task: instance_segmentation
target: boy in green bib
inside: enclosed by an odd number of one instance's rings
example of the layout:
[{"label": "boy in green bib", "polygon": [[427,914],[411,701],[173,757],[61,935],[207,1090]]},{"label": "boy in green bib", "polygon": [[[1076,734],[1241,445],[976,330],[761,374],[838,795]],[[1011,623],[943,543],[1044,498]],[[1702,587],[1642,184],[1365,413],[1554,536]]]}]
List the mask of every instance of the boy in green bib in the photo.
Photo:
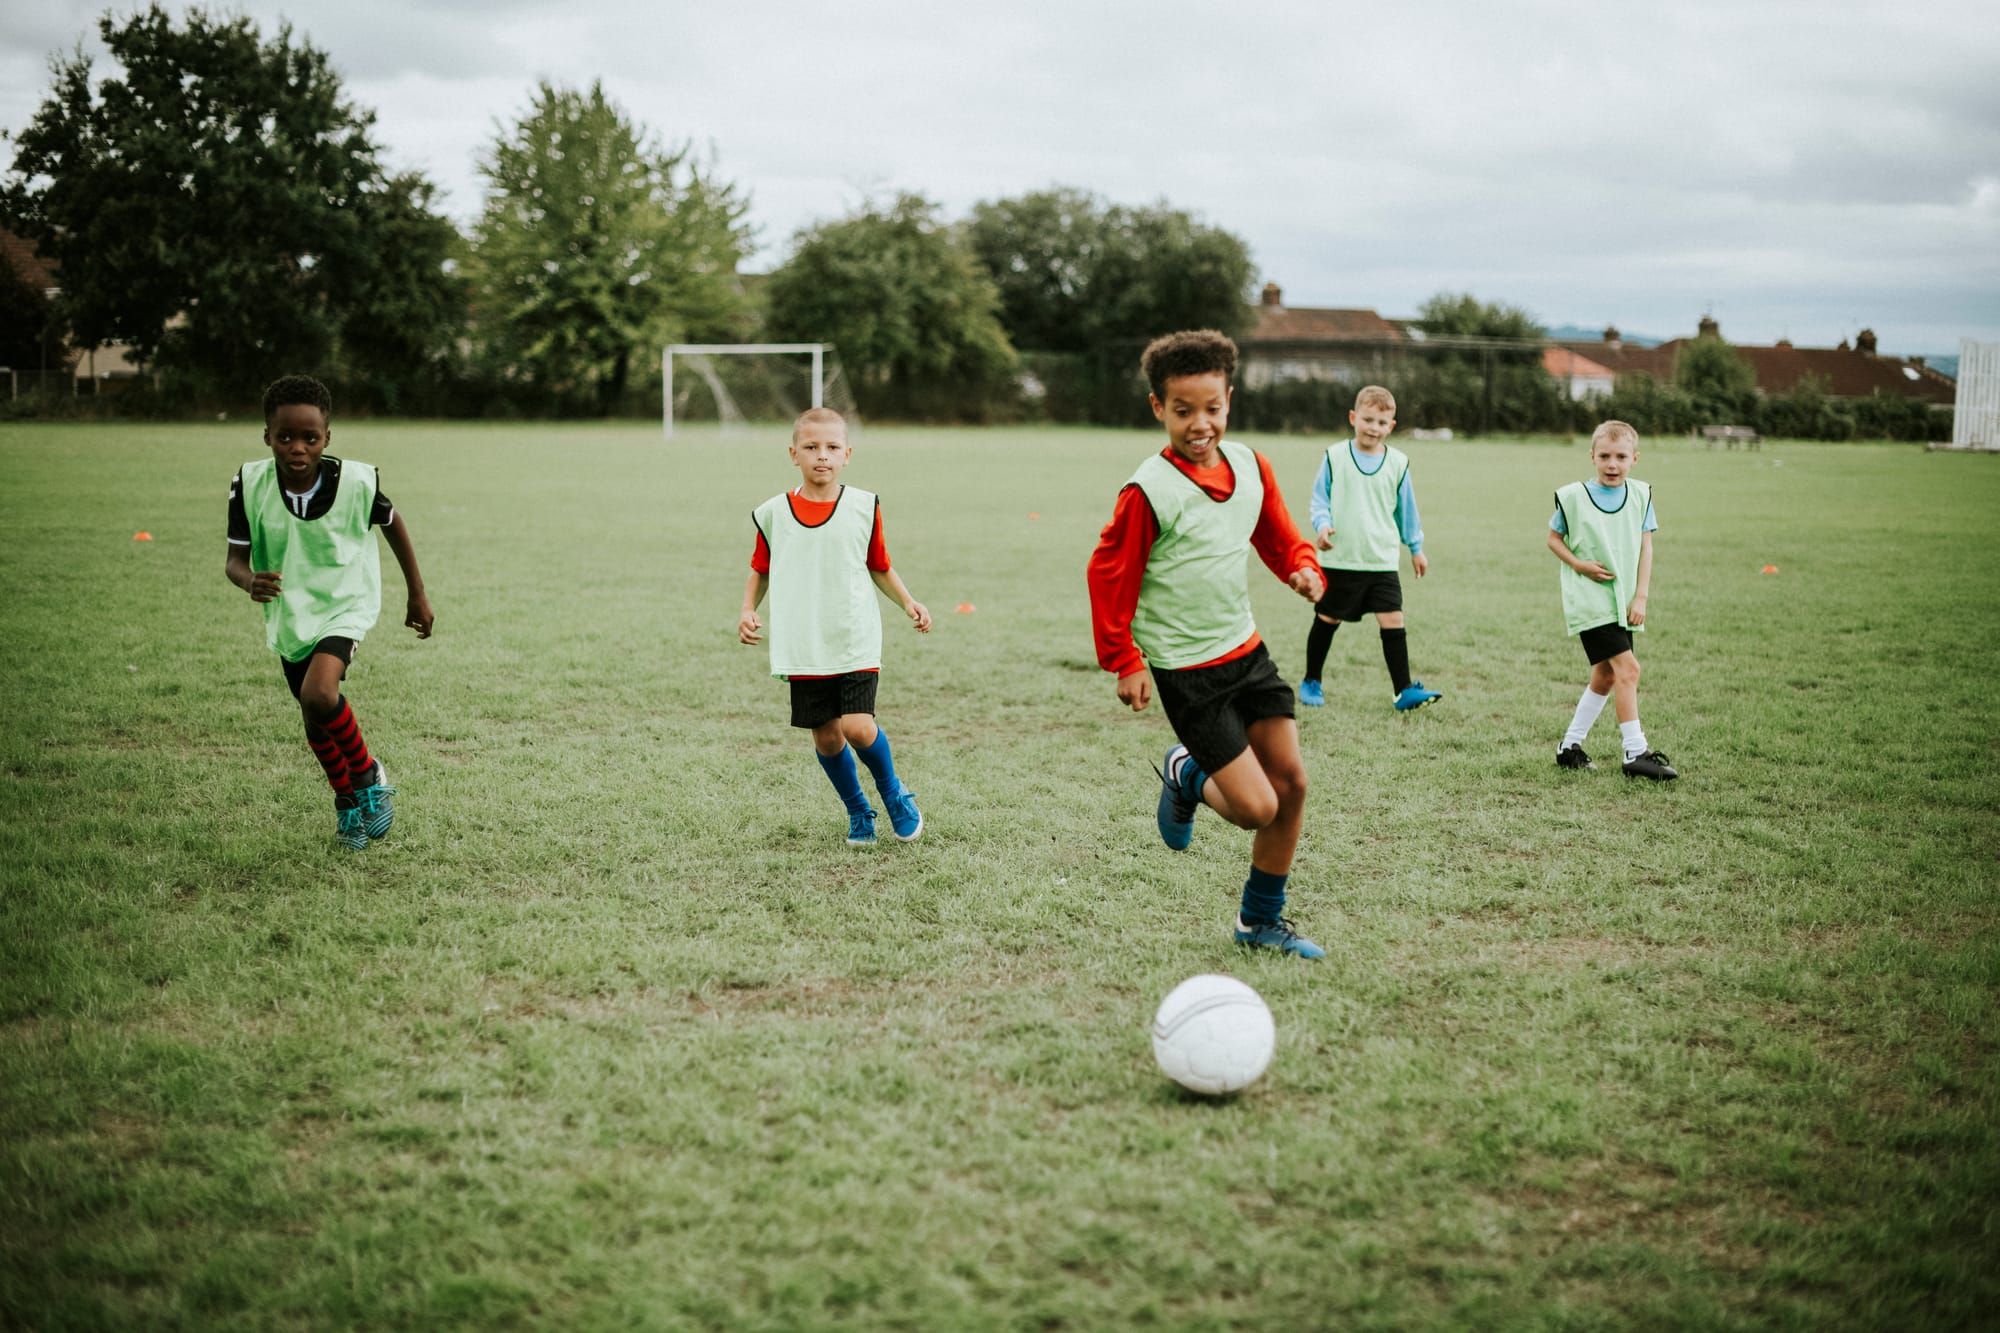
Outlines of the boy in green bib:
[{"label": "boy in green bib", "polygon": [[225,576],[263,608],[267,646],[279,655],[289,687],[301,708],[307,740],[334,791],[337,839],[344,848],[360,851],[390,831],[394,789],[380,761],[371,755],[341,686],[358,644],[378,618],[381,598],[379,552],[371,528],[380,527],[402,570],[407,592],[405,624],[427,639],[435,622],[404,519],[380,490],[377,472],[371,465],[324,454],[331,439],[331,395],[325,385],[310,376],[292,375],[273,382],[264,395],[265,441],[273,456],[244,464],[231,483]]},{"label": "boy in green bib", "polygon": [[1251,617],[1246,561],[1253,550],[1273,574],[1310,601],[1324,592],[1317,560],[1290,516],[1266,458],[1224,437],[1237,358],[1236,344],[1219,332],[1203,329],[1156,338],[1141,356],[1153,411],[1166,428],[1167,448],[1143,461],[1122,490],[1088,567],[1088,580],[1098,661],[1116,676],[1118,699],[1135,712],[1146,708],[1155,689],[1179,743],[1166,750],[1156,821],[1168,848],[1186,849],[1201,804],[1253,834],[1251,864],[1233,934],[1238,944],[1315,960],[1325,953],[1281,916],[1303,816],[1306,782],[1290,689],[1274,667]]},{"label": "boy in green bib", "polygon": [[1375,614],[1396,710],[1406,712],[1434,703],[1443,695],[1411,677],[1399,574],[1400,545],[1409,547],[1414,575],[1423,579],[1428,568],[1407,456],[1386,442],[1395,425],[1395,399],[1385,387],[1371,385],[1359,390],[1350,418],[1354,437],[1328,448],[1316,474],[1309,508],[1326,586],[1308,635],[1306,668],[1297,693],[1301,704],[1323,706],[1322,672],[1338,625]]},{"label": "boy in green bib", "polygon": [[844,419],[831,408],[811,408],[796,418],[789,452],[802,484],[759,505],[752,514],[757,536],[738,626],[739,642],[755,645],[765,632],[756,608],[769,596],[772,613],[769,650],[771,674],[790,683],[792,726],[811,731],[818,762],[849,813],[848,845],[874,846],[876,813],[862,789],[855,761],[856,753],[872,774],[898,841],[914,841],[924,827],[914,794],[897,775],[889,741],[874,717],[883,636],[875,590],[895,600],[921,633],[930,631],[931,615],[909,593],[885,551],[878,498],[838,480],[851,458]]},{"label": "boy in green bib", "polygon": [[1579,637],[1593,670],[1557,752],[1556,763],[1564,769],[1595,769],[1581,745],[1608,698],[1613,697],[1621,734],[1624,774],[1662,782],[1678,777],[1665,756],[1649,747],[1638,717],[1637,688],[1641,669],[1633,650],[1633,633],[1644,631],[1651,574],[1655,520],[1650,485],[1629,476],[1638,455],[1638,433],[1627,423],[1614,420],[1601,423],[1591,438],[1594,480],[1568,484],[1557,491],[1546,544],[1562,565],[1559,577],[1566,628]]}]

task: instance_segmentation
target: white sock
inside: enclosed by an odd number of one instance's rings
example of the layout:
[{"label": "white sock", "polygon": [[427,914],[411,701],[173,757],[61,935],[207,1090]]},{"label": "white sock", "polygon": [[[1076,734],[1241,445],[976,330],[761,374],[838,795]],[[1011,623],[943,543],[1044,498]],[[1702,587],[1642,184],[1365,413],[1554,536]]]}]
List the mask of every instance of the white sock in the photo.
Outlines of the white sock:
[{"label": "white sock", "polygon": [[1628,761],[1647,751],[1649,747],[1638,719],[1627,722],[1620,722],[1620,729],[1624,759]]},{"label": "white sock", "polygon": [[1580,746],[1594,722],[1601,712],[1610,696],[1596,693],[1586,687],[1580,699],[1572,719],[1559,747],[1559,753],[1575,745]]}]

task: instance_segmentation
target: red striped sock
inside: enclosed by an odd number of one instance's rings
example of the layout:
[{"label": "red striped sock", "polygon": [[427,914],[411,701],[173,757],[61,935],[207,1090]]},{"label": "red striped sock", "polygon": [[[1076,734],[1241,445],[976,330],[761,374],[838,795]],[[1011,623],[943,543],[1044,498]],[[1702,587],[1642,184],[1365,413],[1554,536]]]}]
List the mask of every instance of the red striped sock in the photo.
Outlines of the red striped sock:
[{"label": "red striped sock", "polygon": [[357,722],[347,701],[342,696],[337,714],[323,725],[345,763],[351,784],[358,785],[373,781],[374,761],[368,750]]},{"label": "red striped sock", "polygon": [[346,795],[351,793],[352,787],[346,763],[337,746],[330,740],[315,739],[308,733],[308,742],[315,756],[319,760],[336,795]]}]

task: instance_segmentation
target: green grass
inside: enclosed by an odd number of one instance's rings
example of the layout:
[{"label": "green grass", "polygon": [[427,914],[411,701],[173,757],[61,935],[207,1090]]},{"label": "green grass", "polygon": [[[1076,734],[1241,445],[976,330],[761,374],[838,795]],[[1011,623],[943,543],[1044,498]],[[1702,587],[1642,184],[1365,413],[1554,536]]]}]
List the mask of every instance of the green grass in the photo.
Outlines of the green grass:
[{"label": "green grass", "polygon": [[[644,427],[348,425],[335,448],[377,463],[410,524],[440,619],[428,644],[397,629],[399,580],[348,682],[360,720],[401,788],[396,831],[361,857],[336,851],[328,799],[250,602],[222,579],[224,482],[258,448],[255,427],[0,426],[0,1325],[28,1328],[1890,1328],[1977,1326],[2000,1309],[2000,935],[1996,915],[2000,464],[1903,448],[1776,445],[1745,455],[1646,445],[1661,521],[1641,702],[1649,736],[1683,771],[1665,788],[1555,770],[1551,752],[1585,677],[1541,539],[1555,485],[1585,473],[1582,443],[1411,444],[1433,574],[1406,587],[1413,666],[1446,701],[1396,717],[1372,627],[1340,632],[1323,708],[1301,722],[1312,787],[1290,910],[1334,955],[1322,966],[1236,954],[1226,940],[1249,837],[1204,814],[1188,854],[1165,852],[1151,828],[1163,718],[1122,714],[1092,652],[1082,568],[1117,487],[1155,440],[1134,432],[868,430],[848,479],[882,493],[891,552],[939,624],[927,640],[889,620],[880,716],[929,820],[921,843],[850,852],[841,815],[758,652],[733,642],[756,502],[789,482],[780,443],[662,442]],[[1202,970],[1246,978],[1276,1013],[1280,1050],[1260,1084],[1222,1104],[1183,1097],[1153,1069],[1146,1028],[1162,994]],[[1259,573],[1259,622],[1288,675],[1302,659],[1306,607]],[[1260,439],[1301,515],[1318,442]]]}]

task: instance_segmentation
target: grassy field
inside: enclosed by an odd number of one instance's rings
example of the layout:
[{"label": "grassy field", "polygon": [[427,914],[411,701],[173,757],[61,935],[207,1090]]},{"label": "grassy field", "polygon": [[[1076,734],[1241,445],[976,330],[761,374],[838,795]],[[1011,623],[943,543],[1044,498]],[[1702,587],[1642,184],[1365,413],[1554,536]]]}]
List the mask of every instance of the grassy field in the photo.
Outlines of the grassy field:
[{"label": "grassy field", "polygon": [[[1239,955],[1226,940],[1249,838],[1204,813],[1189,853],[1166,852],[1152,828],[1164,719],[1122,713],[1093,656],[1081,570],[1116,489],[1155,438],[1114,432],[868,430],[847,479],[882,494],[890,551],[939,624],[926,640],[890,619],[880,717],[929,819],[922,842],[859,852],[760,652],[733,642],[756,502],[792,481],[778,440],[673,443],[643,427],[345,425],[334,451],[373,461],[410,524],[439,620],[429,643],[398,629],[401,585],[385,553],[385,614],[348,681],[361,723],[401,789],[395,832],[359,857],[335,850],[330,801],[250,602],[222,579],[225,481],[259,446],[255,424],[0,428],[0,1327],[81,1328],[1988,1328],[2000,1307],[1999,760],[1992,650],[2000,641],[2000,461],[1890,447],[1770,445],[1753,454],[1645,447],[1661,521],[1641,715],[1684,778],[1665,787],[1555,770],[1551,754],[1587,671],[1562,629],[1545,529],[1553,487],[1587,472],[1583,443],[1410,443],[1433,569],[1406,589],[1413,666],[1445,702],[1397,717],[1372,626],[1336,639],[1324,708],[1301,720],[1312,789],[1290,912],[1332,955],[1324,964]],[[1154,1070],[1146,1030],[1161,995],[1204,970],[1247,979],[1275,1011],[1279,1054],[1259,1085],[1225,1103],[1187,1098]],[[1259,623],[1289,676],[1302,661],[1306,606],[1259,573]],[[1301,517],[1320,440],[1259,439]]]}]

